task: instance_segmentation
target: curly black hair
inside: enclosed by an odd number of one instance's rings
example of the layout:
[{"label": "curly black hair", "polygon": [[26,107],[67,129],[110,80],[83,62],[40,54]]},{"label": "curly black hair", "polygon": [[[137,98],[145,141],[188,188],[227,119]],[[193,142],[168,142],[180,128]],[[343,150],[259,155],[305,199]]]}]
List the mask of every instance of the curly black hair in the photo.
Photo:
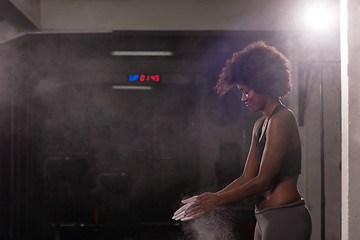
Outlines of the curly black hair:
[{"label": "curly black hair", "polygon": [[272,46],[268,46],[264,41],[259,41],[250,44],[242,50],[233,54],[232,58],[228,60],[223,68],[215,87],[216,92],[221,96],[223,95],[231,88],[235,85],[240,84],[248,87],[261,94],[265,94],[272,97],[277,98],[286,96],[292,90],[291,79],[291,68],[289,60],[281,53]]}]

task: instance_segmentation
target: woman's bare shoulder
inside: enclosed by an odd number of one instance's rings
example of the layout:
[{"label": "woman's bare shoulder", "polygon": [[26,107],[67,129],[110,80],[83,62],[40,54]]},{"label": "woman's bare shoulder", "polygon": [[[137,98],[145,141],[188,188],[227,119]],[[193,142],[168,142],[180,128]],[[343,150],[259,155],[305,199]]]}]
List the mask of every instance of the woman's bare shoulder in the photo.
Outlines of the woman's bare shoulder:
[{"label": "woman's bare shoulder", "polygon": [[281,110],[277,113],[278,114],[273,115],[270,121],[284,123],[297,123],[295,115],[290,109],[286,108]]},{"label": "woman's bare shoulder", "polygon": [[274,130],[279,134],[283,133],[289,136],[293,136],[298,135],[298,126],[296,118],[294,114],[291,110],[286,108],[280,111],[271,118],[269,124],[269,129],[273,129]]}]

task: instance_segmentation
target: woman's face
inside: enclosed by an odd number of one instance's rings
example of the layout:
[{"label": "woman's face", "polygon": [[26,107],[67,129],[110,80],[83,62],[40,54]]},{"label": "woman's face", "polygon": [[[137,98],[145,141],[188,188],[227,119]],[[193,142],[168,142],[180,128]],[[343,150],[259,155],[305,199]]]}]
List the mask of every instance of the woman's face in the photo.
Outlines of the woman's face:
[{"label": "woman's face", "polygon": [[241,100],[242,101],[244,102],[247,108],[254,112],[257,112],[264,109],[265,103],[266,100],[264,95],[256,92],[252,89],[244,85],[238,84],[237,86],[240,91],[242,95]]}]

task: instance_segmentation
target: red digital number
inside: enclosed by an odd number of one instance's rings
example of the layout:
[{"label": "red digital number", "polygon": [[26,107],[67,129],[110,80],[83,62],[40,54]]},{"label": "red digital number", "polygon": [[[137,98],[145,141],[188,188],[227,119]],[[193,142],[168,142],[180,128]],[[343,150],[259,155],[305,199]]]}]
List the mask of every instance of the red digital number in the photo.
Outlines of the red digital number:
[{"label": "red digital number", "polygon": [[152,75],[151,78],[153,81],[158,82],[160,81],[160,75]]},{"label": "red digital number", "polygon": [[160,80],[160,76],[159,74],[155,75],[152,75],[143,74],[139,75],[139,80],[142,82],[146,81],[150,81],[159,82]]}]

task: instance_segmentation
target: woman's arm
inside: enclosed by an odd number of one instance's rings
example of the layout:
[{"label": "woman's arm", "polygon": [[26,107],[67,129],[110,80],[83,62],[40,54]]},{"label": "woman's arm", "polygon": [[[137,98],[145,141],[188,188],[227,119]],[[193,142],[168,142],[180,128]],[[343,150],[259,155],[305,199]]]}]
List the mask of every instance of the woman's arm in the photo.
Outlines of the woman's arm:
[{"label": "woman's arm", "polygon": [[210,211],[218,206],[219,206],[218,196],[225,193],[234,191],[251,179],[257,175],[259,168],[259,164],[255,157],[255,150],[257,138],[257,134],[262,122],[263,122],[263,118],[259,118],[254,125],[252,133],[252,139],[244,170],[241,176],[228,185],[224,188],[216,193],[204,193],[199,196],[194,196],[188,199],[182,200],[182,203],[186,204],[174,213],[173,219],[180,219],[185,217],[185,212],[190,215],[189,219],[198,217],[206,212],[200,211],[194,212],[193,214],[191,213],[193,206],[196,201],[198,205],[205,197],[208,197],[207,203],[203,204],[208,208],[212,208]]},{"label": "woman's arm", "polygon": [[259,164],[257,160],[255,158],[255,150],[257,138],[258,129],[262,126],[261,125],[263,118],[259,118],[254,125],[252,133],[252,139],[249,151],[244,169],[243,173],[240,177],[236,179],[224,188],[215,194],[219,194],[231,191],[238,188],[242,185],[244,184],[257,175],[259,168]]},{"label": "woman's arm", "polygon": [[[212,204],[215,208],[218,202],[216,199],[220,194],[233,191],[233,190],[237,189],[242,185],[246,183],[250,179],[255,177],[257,173],[259,168],[259,164],[255,158],[255,149],[257,138],[257,133],[263,119],[264,118],[260,118],[254,125],[252,133],[252,139],[250,148],[244,169],[242,175],[227,186],[221,190],[216,193],[205,193],[200,195],[202,199],[206,195],[211,195],[215,201]],[[194,203],[200,196],[193,196],[190,198],[182,200],[182,203],[185,205],[178,209],[174,214],[173,219],[178,220],[184,219],[185,215],[185,211],[189,213],[191,207]],[[188,219],[195,218],[202,215],[202,213],[199,213],[198,214],[194,214]]]}]

